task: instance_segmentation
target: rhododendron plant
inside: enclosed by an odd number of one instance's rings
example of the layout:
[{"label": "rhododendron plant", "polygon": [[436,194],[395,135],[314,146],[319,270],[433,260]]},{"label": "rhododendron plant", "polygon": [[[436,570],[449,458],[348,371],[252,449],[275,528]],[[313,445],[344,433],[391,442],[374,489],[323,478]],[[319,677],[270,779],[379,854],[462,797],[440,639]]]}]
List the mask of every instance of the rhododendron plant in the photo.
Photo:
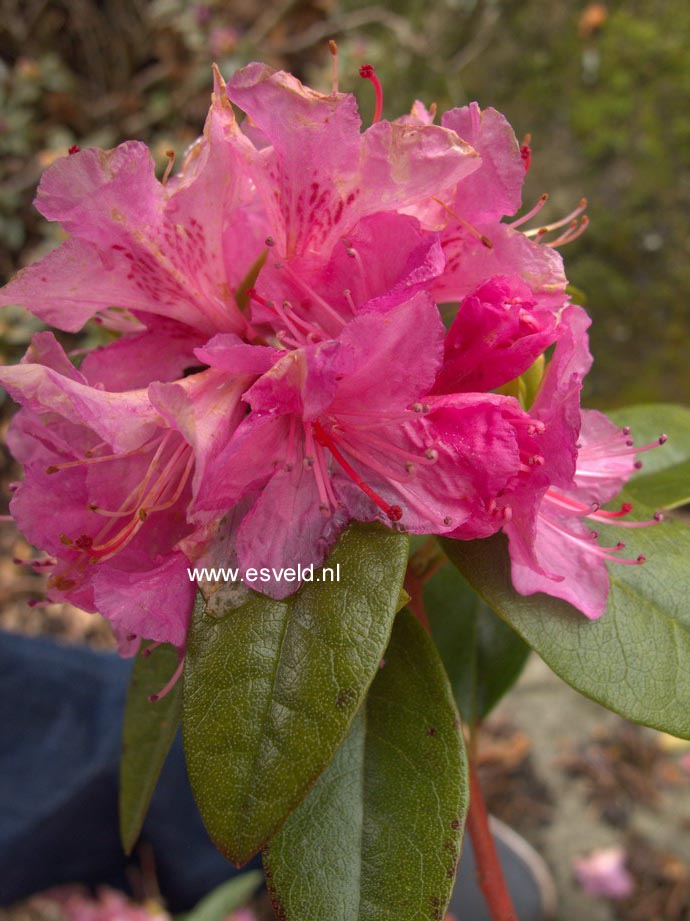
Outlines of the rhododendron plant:
[{"label": "rhododendron plant", "polygon": [[[447,601],[470,649],[485,641],[465,600],[476,589],[515,630],[496,663],[507,691],[525,658],[523,638],[579,690],[634,719],[690,736],[688,687],[649,693],[664,662],[639,641],[650,588],[655,584],[657,647],[677,642],[679,595],[657,542],[688,547],[687,528],[663,519],[662,511],[679,501],[667,473],[660,488],[655,474],[690,455],[690,424],[671,426],[676,454],[636,480],[640,453],[666,441],[663,412],[629,410],[648,444],[637,449],[623,413],[614,421],[579,404],[590,360],[585,309],[572,304],[560,249],[585,231],[584,201],[564,218],[537,225],[547,194],[519,215],[530,153],[501,114],[473,103],[440,116],[417,100],[409,115],[383,120],[383,89],[371,66],[361,68],[376,93],[374,123],[363,129],[353,93],[310,90],[291,75],[255,62],[225,81],[217,69],[204,134],[160,180],[149,149],[133,140],[109,151],[75,148],[48,168],[40,183],[36,207],[69,235],[59,247],[23,271],[0,292],[0,304],[21,304],[47,323],[72,333],[95,321],[116,336],[75,364],[50,331],[38,333],[21,363],[0,369],[0,380],[21,407],[10,428],[9,447],[25,470],[9,507],[20,529],[45,555],[29,562],[47,573],[46,600],[71,602],[110,619],[124,655],[137,655],[126,715],[121,804],[123,842],[131,849],[140,827],[167,745],[143,762],[130,742],[154,731],[170,742],[181,718],[192,785],[205,822],[221,851],[238,863],[262,849],[279,918],[442,918],[449,899],[467,807],[463,726],[474,735],[480,718],[446,676],[429,629],[443,646],[445,612],[427,609],[425,589],[454,562],[467,579]],[[479,787],[473,777],[471,830],[483,859],[493,861]],[[486,892],[494,919],[511,916],[499,871]],[[621,489],[647,480],[638,507]],[[610,585],[609,566],[615,564],[627,601]],[[628,529],[630,549],[609,533],[613,524]],[[613,683],[596,663],[604,646]],[[690,637],[684,636],[680,661],[690,664]],[[463,689],[487,679],[473,672]]]}]

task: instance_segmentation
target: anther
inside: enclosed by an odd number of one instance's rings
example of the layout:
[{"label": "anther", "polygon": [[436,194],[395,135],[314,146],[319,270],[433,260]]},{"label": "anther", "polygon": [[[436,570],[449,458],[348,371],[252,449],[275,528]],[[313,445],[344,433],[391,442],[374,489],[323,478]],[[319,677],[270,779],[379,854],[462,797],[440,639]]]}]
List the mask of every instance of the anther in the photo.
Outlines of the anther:
[{"label": "anther", "polygon": [[275,244],[275,239],[271,236],[267,236],[265,239],[265,246],[270,248],[274,246]]},{"label": "anther", "polygon": [[423,452],[426,459],[432,462],[436,462],[438,459],[438,451],[432,448],[428,448]]},{"label": "anther", "polygon": [[75,144],[68,149],[68,153],[70,156],[75,154],[81,151],[81,149],[79,145]]},{"label": "anther", "polygon": [[449,526],[453,523],[453,519],[449,516],[445,516],[443,520],[444,525]]}]

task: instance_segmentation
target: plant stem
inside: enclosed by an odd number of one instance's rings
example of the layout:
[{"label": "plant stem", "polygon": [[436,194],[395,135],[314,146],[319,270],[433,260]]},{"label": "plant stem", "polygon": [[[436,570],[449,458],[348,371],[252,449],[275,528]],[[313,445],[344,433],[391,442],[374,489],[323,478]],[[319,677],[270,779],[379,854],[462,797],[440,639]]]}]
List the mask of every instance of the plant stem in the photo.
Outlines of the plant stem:
[{"label": "plant stem", "polygon": [[478,882],[493,921],[518,921],[518,917],[513,905],[505,882],[492,835],[489,828],[489,819],[478,777],[474,760],[470,758],[470,803],[467,822],[473,846],[477,871]]}]

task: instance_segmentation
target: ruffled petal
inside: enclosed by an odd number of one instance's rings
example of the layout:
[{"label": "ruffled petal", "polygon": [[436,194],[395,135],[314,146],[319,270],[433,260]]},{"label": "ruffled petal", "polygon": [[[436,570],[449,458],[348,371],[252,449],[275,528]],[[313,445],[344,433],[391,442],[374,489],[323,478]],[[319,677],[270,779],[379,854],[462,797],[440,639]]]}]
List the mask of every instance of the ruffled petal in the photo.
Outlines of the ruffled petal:
[{"label": "ruffled petal", "polygon": [[87,385],[41,364],[22,363],[18,365],[0,367],[0,381],[14,399],[37,414],[56,414],[73,423],[82,424],[95,432],[116,451],[130,451],[137,448],[152,436],[157,426],[158,414],[151,405],[144,390],[116,393],[106,392]]},{"label": "ruffled petal", "polygon": [[130,571],[102,565],[93,577],[94,599],[97,610],[112,623],[120,635],[132,634],[147,639],[171,644],[181,648],[185,645],[188,626],[197,586],[189,577],[187,571],[188,561],[184,555],[178,552],[168,556],[157,565],[149,569]]},{"label": "ruffled petal", "polygon": [[432,125],[423,127],[379,122],[360,136],[360,121],[355,98],[349,94],[320,94],[306,87],[290,75],[259,64],[251,64],[236,73],[229,85],[229,98],[243,109],[272,146],[259,149],[250,161],[252,173],[277,231],[277,241],[283,254],[291,257],[311,251],[329,251],[339,238],[367,214],[400,207],[449,188],[479,165],[478,155],[453,132]]},{"label": "ruffled petal", "polygon": [[512,128],[504,116],[492,108],[481,110],[474,101],[469,106],[453,109],[445,113],[442,118],[443,127],[453,130],[481,155],[481,166],[458,184],[454,206],[469,223],[499,220],[504,216],[516,214],[521,204],[525,170],[518,143]]},{"label": "ruffled petal", "polygon": [[486,236],[491,243],[489,248],[466,228],[460,227],[445,230],[442,236],[442,243],[446,259],[446,270],[433,288],[437,300],[442,302],[459,300],[471,293],[480,285],[496,275],[519,276],[539,297],[540,304],[558,310],[567,302],[565,291],[567,284],[561,256],[554,248],[534,242],[519,231],[503,224],[477,223],[475,227],[478,233]]}]

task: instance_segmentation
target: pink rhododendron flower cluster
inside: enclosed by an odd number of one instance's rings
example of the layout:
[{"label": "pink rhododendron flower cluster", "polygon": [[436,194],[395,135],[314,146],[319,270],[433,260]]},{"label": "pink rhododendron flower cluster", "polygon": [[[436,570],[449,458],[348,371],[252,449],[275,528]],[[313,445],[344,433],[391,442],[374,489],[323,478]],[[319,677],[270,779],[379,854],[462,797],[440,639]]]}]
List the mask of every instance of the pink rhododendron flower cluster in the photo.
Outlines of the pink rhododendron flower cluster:
[{"label": "pink rhododendron flower cluster", "polygon": [[[604,613],[608,589],[607,560],[638,562],[620,557],[621,546],[601,548],[589,522],[619,522],[630,510],[602,511],[638,464],[630,435],[598,413],[580,411],[580,390],[590,362],[585,311],[570,303],[559,246],[582,233],[584,203],[557,223],[525,230],[547,197],[517,219],[529,156],[502,115],[474,104],[444,113],[439,125],[419,101],[398,121],[381,121],[381,88],[370,67],[361,73],[374,82],[378,98],[374,124],[363,131],[353,94],[314,92],[286,73],[251,63],[225,84],[217,70],[207,125],[176,174],[158,181],[149,149],[134,141],[110,150],[74,150],[46,170],[35,205],[70,235],[60,247],[22,272],[0,292],[1,304],[22,304],[53,327],[74,332],[93,319],[120,336],[86,355],[78,370],[50,332],[39,333],[19,366],[0,368],[0,380],[22,407],[12,426],[9,445],[26,470],[10,508],[21,530],[48,555],[34,564],[49,570],[48,596],[106,615],[127,653],[143,638],[183,646],[194,592],[188,565],[291,566],[321,563],[348,522],[377,520],[408,532],[471,539],[504,531],[509,537],[514,585],[521,593],[545,592],[566,599],[592,619]],[[278,599],[295,590],[295,584],[276,580],[254,586]],[[450,304],[459,305],[447,330],[442,320]]]}]

